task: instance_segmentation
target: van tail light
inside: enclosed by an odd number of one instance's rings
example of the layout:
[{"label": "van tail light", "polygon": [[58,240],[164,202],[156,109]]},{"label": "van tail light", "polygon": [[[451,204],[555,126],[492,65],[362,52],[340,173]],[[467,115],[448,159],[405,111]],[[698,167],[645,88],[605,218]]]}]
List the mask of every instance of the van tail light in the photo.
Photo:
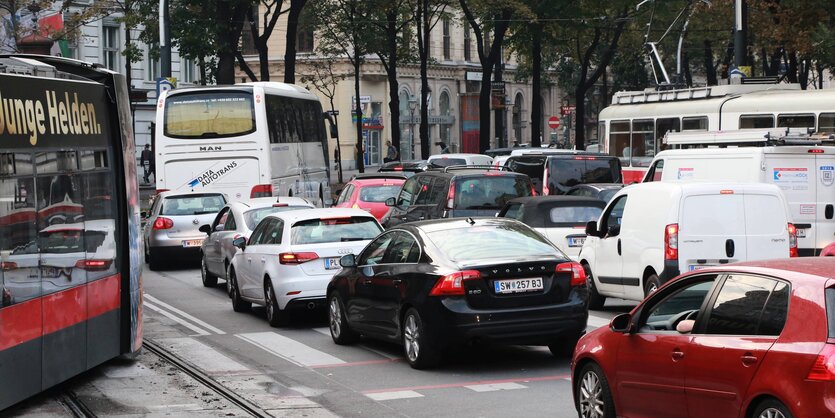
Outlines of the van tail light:
[{"label": "van tail light", "polygon": [[796,227],[792,223],[788,223],[789,243],[789,257],[797,257],[799,256],[798,252],[797,231]]},{"label": "van tail light", "polygon": [[279,253],[279,260],[280,264],[287,265],[297,265],[301,264],[318,259],[319,257],[317,253],[313,252],[305,252],[295,253],[289,252],[291,253]]},{"label": "van tail light", "polygon": [[811,153],[820,154],[824,153],[824,149],[816,148],[814,149],[810,149],[806,152]]},{"label": "van tail light", "polygon": [[109,269],[113,261],[114,260],[100,259],[87,259],[85,260],[79,260],[75,263],[75,267],[83,270],[90,271],[101,271]]},{"label": "van tail light", "polygon": [[835,344],[830,344],[826,343],[818,355],[807,377],[808,380],[823,381],[835,381]]},{"label": "van tail light", "polygon": [[163,217],[159,217],[154,221],[152,229],[157,230],[162,230],[169,229],[173,227],[173,222],[171,219]]},{"label": "van tail light", "polygon": [[453,208],[455,196],[455,184],[451,182],[449,188],[447,198],[446,209],[448,210],[452,210]]},{"label": "van tail light", "polygon": [[550,191],[548,185],[549,174],[549,170],[547,161],[546,161],[543,173],[542,186],[542,196],[546,196],[550,195]]},{"label": "van tail light", "polygon": [[561,263],[557,265],[555,270],[557,273],[570,272],[571,274],[570,286],[573,287],[578,286],[585,285],[587,281],[587,277],[583,268],[579,263],[575,262],[568,262],[564,263]]},{"label": "van tail light", "polygon": [[678,260],[678,233],[679,231],[678,224],[670,224],[665,227],[664,243],[665,251],[665,260]]},{"label": "van tail light", "polygon": [[250,195],[250,198],[267,197],[272,196],[272,184],[259,184],[252,187]]},{"label": "van tail light", "polygon": [[463,281],[467,280],[472,280],[481,278],[480,272],[475,270],[465,270],[446,275],[439,278],[435,285],[430,292],[430,296],[465,296]]}]

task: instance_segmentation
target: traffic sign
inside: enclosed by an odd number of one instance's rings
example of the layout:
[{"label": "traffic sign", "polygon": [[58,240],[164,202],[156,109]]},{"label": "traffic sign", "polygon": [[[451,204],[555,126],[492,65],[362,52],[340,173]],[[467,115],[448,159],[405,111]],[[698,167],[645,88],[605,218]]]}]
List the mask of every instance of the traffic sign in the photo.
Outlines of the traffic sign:
[{"label": "traffic sign", "polygon": [[548,119],[548,126],[552,129],[558,129],[560,126],[560,120],[557,116],[553,116]]},{"label": "traffic sign", "polygon": [[576,108],[576,106],[572,105],[564,105],[562,106],[561,107],[561,114],[564,116],[566,116],[572,113]]}]

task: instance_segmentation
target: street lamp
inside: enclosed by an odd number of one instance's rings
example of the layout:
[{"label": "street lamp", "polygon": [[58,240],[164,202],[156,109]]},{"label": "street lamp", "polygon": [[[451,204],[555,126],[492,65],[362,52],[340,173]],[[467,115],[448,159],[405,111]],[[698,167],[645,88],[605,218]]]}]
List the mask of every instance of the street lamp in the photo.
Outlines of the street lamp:
[{"label": "street lamp", "polygon": [[408,102],[410,113],[410,158],[412,161],[414,158],[414,113],[417,107],[417,100],[414,95],[410,95]]}]

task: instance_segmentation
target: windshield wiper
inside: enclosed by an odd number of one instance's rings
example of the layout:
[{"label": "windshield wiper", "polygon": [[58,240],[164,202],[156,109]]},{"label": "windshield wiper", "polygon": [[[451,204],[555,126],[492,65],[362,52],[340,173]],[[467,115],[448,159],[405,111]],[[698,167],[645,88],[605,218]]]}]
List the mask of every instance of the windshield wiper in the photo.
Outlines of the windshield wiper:
[{"label": "windshield wiper", "polygon": [[356,241],[365,240],[369,238],[357,237],[343,237],[342,239],[341,237],[341,242]]}]

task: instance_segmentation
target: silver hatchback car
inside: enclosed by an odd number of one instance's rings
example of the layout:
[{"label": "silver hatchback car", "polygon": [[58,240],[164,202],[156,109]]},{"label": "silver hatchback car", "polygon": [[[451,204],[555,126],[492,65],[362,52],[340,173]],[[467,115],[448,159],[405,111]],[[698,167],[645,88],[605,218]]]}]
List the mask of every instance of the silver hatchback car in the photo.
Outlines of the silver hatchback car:
[{"label": "silver hatchback car", "polygon": [[229,199],[223,194],[208,192],[178,192],[170,191],[160,193],[154,200],[143,231],[145,246],[145,256],[151,270],[157,270],[166,262],[175,260],[192,259],[196,261],[200,259],[201,247],[207,235],[198,229],[202,225],[211,223],[218,213],[224,206]]}]

